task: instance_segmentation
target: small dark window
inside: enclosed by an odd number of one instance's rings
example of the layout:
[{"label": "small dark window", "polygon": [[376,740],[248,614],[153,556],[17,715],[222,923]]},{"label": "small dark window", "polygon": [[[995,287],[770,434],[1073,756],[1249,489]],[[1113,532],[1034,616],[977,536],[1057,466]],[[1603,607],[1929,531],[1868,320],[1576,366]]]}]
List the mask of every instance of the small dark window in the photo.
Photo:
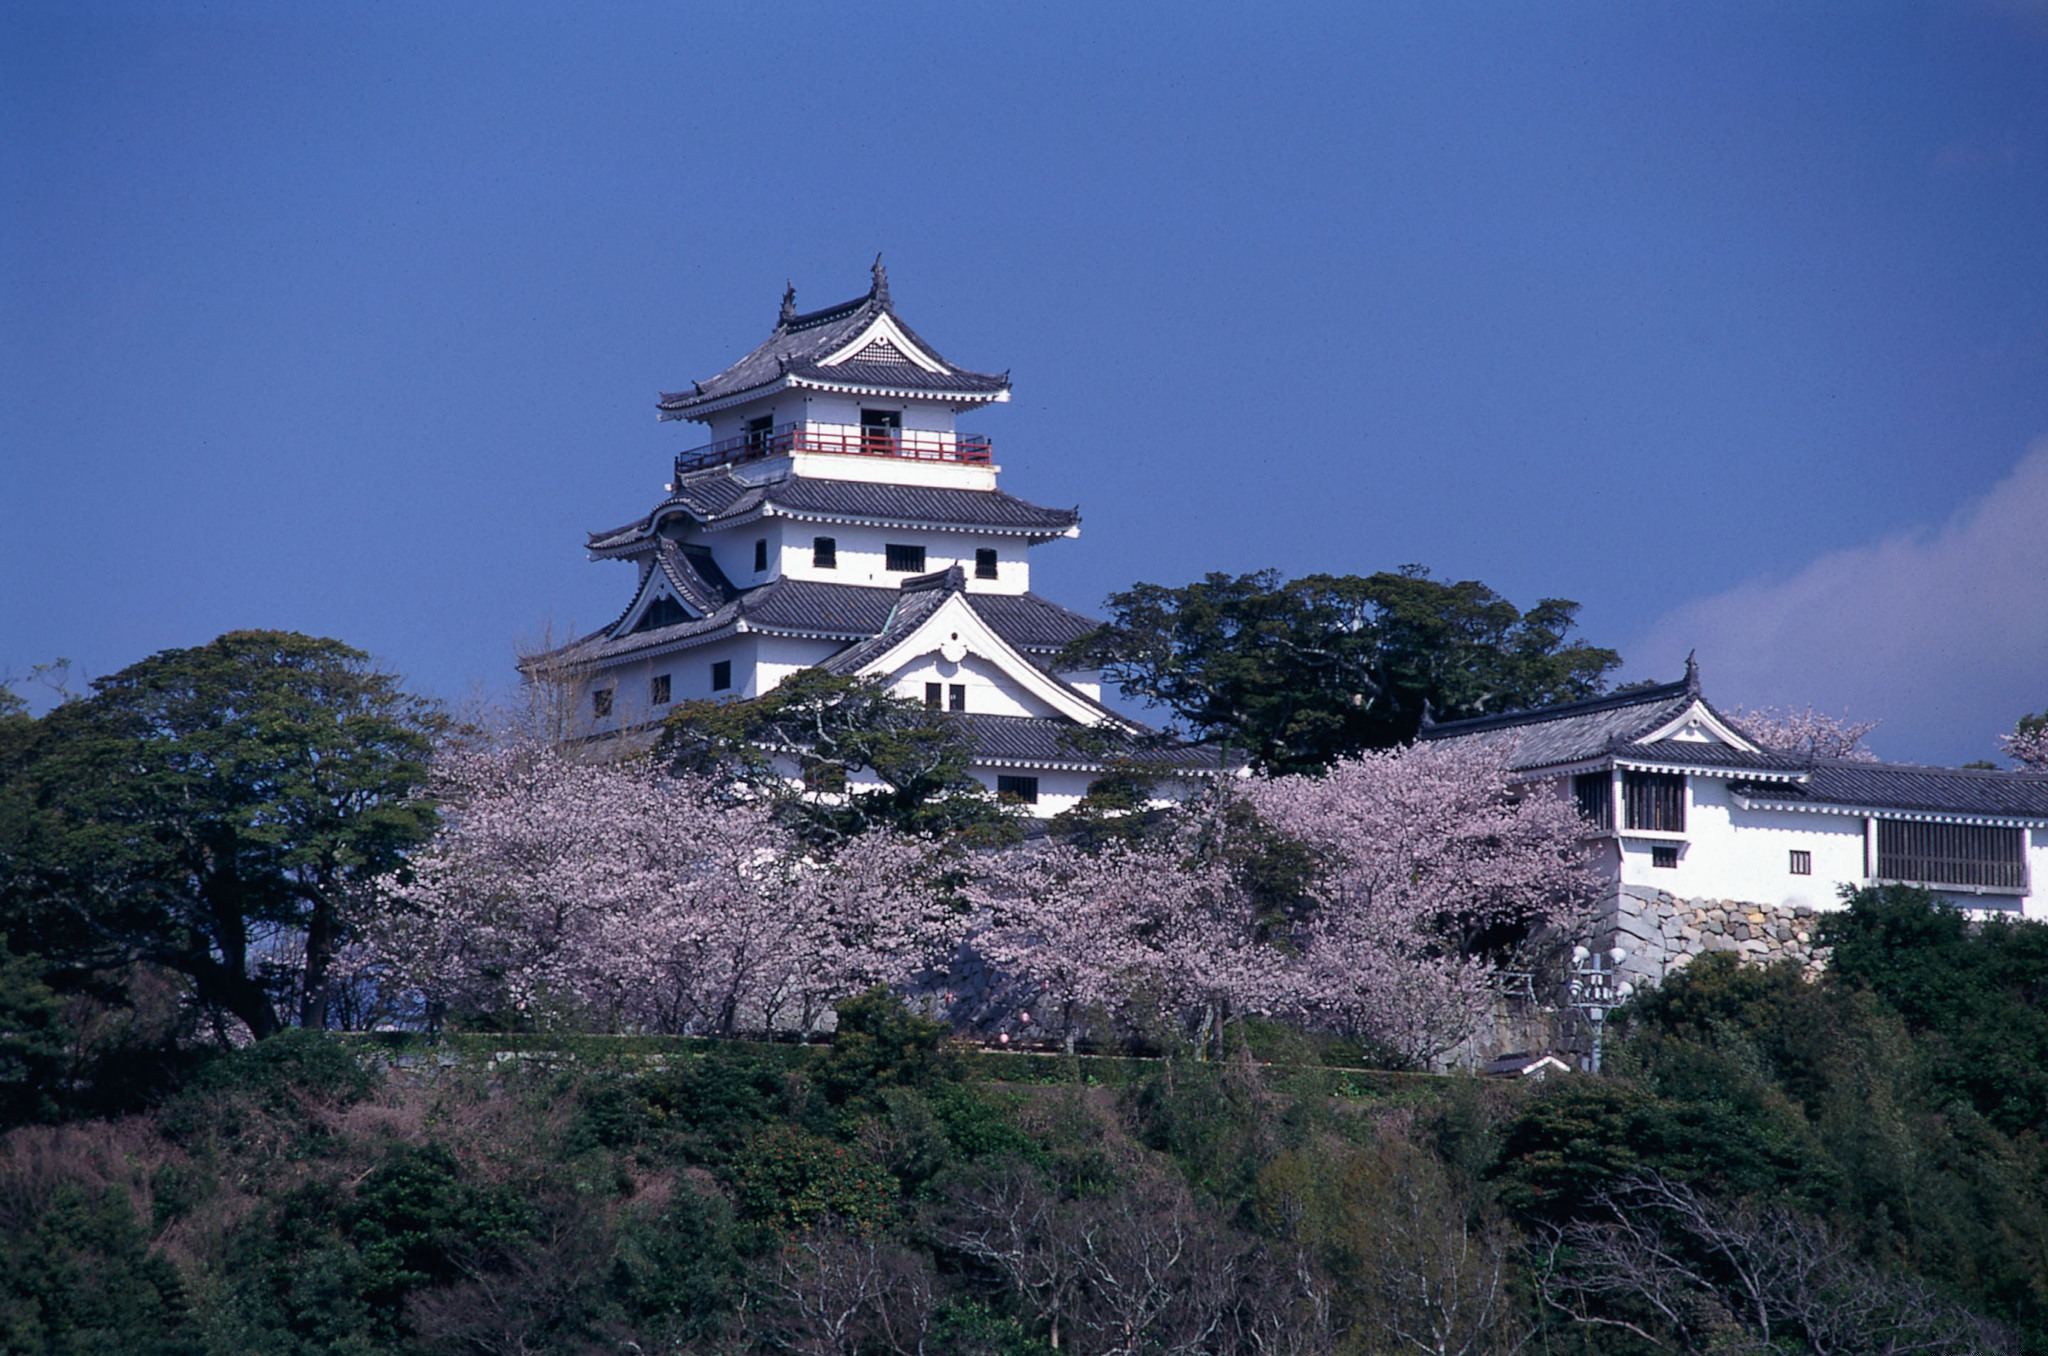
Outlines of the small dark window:
[{"label": "small dark window", "polygon": [[1612,778],[1610,773],[1603,771],[1578,775],[1573,780],[1573,790],[1578,813],[1582,820],[1603,829],[1612,828]]},{"label": "small dark window", "polygon": [[967,687],[963,684],[952,684],[949,689],[950,703],[950,710],[957,712],[963,712],[967,710]]},{"label": "small dark window", "polygon": [[1674,869],[1678,866],[1679,848],[1674,844],[1655,844],[1652,848],[1652,865],[1657,868]]},{"label": "small dark window", "polygon": [[935,682],[925,683],[925,690],[924,703],[927,708],[935,710],[943,708],[943,685]]},{"label": "small dark window", "polygon": [[1677,774],[1628,771],[1624,773],[1624,792],[1627,830],[1685,833],[1685,776]]},{"label": "small dark window", "polygon": [[885,563],[887,571],[918,574],[926,571],[926,549],[920,545],[887,544],[885,548]]},{"label": "small dark window", "polygon": [[845,791],[847,784],[847,774],[844,765],[827,762],[812,762],[803,767],[803,778],[806,789],[813,792],[828,793],[840,793]]},{"label": "small dark window", "polygon": [[1036,804],[1039,796],[1039,779],[1034,776],[998,775],[997,780],[997,791],[999,798],[1020,801],[1027,804]]},{"label": "small dark window", "polygon": [[651,681],[651,702],[655,705],[669,704],[672,699],[672,683],[670,674],[654,675]]},{"label": "small dark window", "polygon": [[744,434],[747,453],[756,456],[765,454],[768,449],[771,438],[773,425],[773,415],[768,415],[748,420],[745,425]]},{"label": "small dark window", "polygon": [[1798,875],[1812,875],[1812,859],[1811,852],[1806,850],[1790,850],[1789,854],[1790,862],[1790,873]]},{"label": "small dark window", "polygon": [[990,548],[980,548],[975,553],[975,578],[991,580],[998,578],[998,551]]},{"label": "small dark window", "polygon": [[863,450],[872,451],[893,451],[900,438],[902,415],[897,411],[873,410],[864,408],[861,412],[861,426]]},{"label": "small dark window", "polygon": [[754,549],[754,572],[765,572],[768,568],[768,542],[764,539],[756,541]]},{"label": "small dark window", "polygon": [[836,569],[836,539],[829,537],[816,537],[813,544],[813,567],[819,569]]},{"label": "small dark window", "polygon": [[608,687],[592,691],[592,701],[593,717],[601,719],[610,717],[613,710],[613,690]]},{"label": "small dark window", "polygon": [[711,686],[713,691],[724,691],[732,688],[732,664],[730,660],[714,661],[711,667]]}]

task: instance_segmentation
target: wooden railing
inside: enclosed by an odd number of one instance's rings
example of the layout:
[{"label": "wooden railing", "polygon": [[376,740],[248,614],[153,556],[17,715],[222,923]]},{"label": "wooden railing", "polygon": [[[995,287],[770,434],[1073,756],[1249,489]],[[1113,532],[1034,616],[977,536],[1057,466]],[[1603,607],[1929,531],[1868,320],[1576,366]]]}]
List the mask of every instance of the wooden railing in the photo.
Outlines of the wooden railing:
[{"label": "wooden railing", "polygon": [[847,425],[810,426],[787,424],[775,428],[753,431],[684,452],[676,457],[675,473],[678,480],[687,473],[721,465],[757,460],[797,452],[888,457],[978,465],[992,464],[992,445],[988,437],[921,430],[878,429]]}]

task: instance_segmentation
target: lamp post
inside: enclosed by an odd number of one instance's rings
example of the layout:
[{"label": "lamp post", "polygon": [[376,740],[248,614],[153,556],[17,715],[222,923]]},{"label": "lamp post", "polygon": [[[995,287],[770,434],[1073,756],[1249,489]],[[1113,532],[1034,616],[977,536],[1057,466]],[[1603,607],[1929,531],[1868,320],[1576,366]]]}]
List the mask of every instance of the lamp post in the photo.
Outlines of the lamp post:
[{"label": "lamp post", "polygon": [[1634,985],[1626,981],[1615,983],[1615,970],[1627,957],[1627,951],[1618,945],[1605,952],[1593,952],[1582,945],[1573,947],[1568,1005],[1591,1025],[1593,1042],[1587,1071],[1597,1074],[1601,1071],[1602,1041],[1604,1023],[1611,1009],[1634,993]]}]

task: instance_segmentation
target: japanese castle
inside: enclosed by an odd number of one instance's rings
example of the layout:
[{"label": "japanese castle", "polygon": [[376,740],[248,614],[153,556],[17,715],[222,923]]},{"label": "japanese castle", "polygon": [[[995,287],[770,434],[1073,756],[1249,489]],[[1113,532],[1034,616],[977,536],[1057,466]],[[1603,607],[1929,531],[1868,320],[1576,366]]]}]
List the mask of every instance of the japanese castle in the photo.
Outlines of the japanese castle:
[{"label": "japanese castle", "polygon": [[[720,374],[660,398],[660,418],[705,424],[711,441],[677,456],[667,497],[629,525],[589,535],[591,559],[633,561],[638,575],[632,599],[614,623],[545,658],[576,676],[581,720],[593,736],[646,732],[680,700],[756,697],[808,666],[847,676],[887,676],[894,693],[943,711],[960,723],[976,751],[973,776],[1045,817],[1076,803],[1100,768],[1100,740],[1088,752],[1071,736],[1087,726],[1118,743],[1143,729],[1102,705],[1098,673],[1060,669],[1060,651],[1098,623],[1031,591],[1029,548],[1079,533],[1079,510],[1043,507],[1001,491],[990,438],[957,430],[956,419],[1010,400],[1009,377],[954,366],[897,316],[879,258],[867,294],[821,310],[798,313],[791,287],[770,337]],[[1168,773],[1205,761],[1190,749],[1148,753]]]}]

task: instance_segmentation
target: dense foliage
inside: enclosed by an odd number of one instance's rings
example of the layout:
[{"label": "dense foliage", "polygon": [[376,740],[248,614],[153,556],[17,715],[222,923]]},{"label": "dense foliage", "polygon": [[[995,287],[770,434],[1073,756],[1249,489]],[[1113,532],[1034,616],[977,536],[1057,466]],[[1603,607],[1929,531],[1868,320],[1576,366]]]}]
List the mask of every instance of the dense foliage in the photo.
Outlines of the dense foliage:
[{"label": "dense foliage", "polygon": [[1253,1060],[1054,1061],[1049,1084],[1030,1060],[963,1052],[884,992],[844,1003],[832,1046],[677,1042],[637,1057],[569,1041],[505,1061],[426,1044],[380,1047],[296,1031],[216,1059],[148,1115],[19,1128],[0,1138],[0,1346],[35,1352],[812,1352],[854,1356],[1182,1353],[1186,1356],[1543,1350],[1589,1356],[1701,1351],[1953,1353],[2048,1349],[2048,1212],[2039,1139],[2005,1132],[1929,1079],[1946,1057],[1871,988],[1708,957],[1637,1004],[1615,1060],[1627,1077],[1565,1077],[1540,1087],[1414,1076],[1366,1096],[1328,1097],[1313,1044],[1275,1029],[1258,1035]]},{"label": "dense foliage", "polygon": [[1492,714],[1597,695],[1620,660],[1617,653],[1571,638],[1578,604],[1546,598],[1525,613],[1478,581],[1439,581],[1419,566],[1365,577],[1314,575],[1290,581],[1271,570],[1236,577],[1218,573],[1180,588],[1140,583],[1109,598],[1110,623],[1069,647],[1064,663],[1100,669],[1125,695],[1171,711],[1198,742],[1227,744],[1265,770],[1312,773],[1347,755],[1393,747],[1412,739],[1429,709],[1442,720]]},{"label": "dense foliage", "polygon": [[165,651],[92,684],[93,693],[34,720],[22,710],[0,711],[0,932],[43,957],[48,980],[74,992],[117,987],[139,965],[181,975],[199,1011],[265,1037],[289,1022],[325,1026],[334,1003],[331,964],[355,927],[368,882],[396,868],[434,827],[433,808],[412,794],[424,781],[437,712],[340,642],[281,632],[232,632],[200,648]]}]

